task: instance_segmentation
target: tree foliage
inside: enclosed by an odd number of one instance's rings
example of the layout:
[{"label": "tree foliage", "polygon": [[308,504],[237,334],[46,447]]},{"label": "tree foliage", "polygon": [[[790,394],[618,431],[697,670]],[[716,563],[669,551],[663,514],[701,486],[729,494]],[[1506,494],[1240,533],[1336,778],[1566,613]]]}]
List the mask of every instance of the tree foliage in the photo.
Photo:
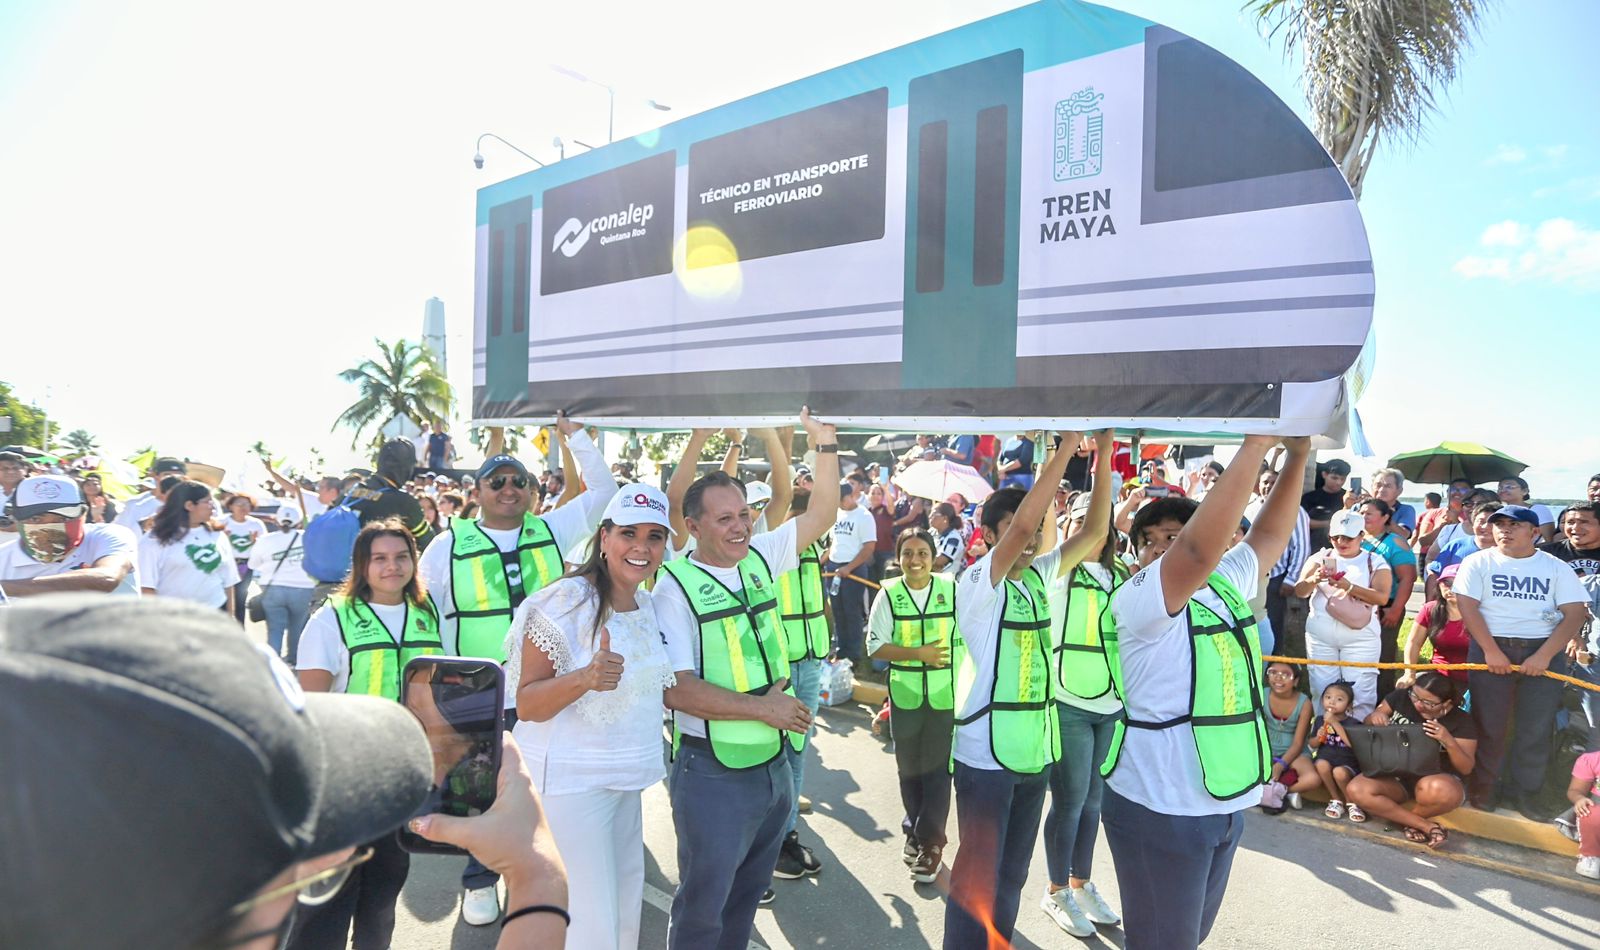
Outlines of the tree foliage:
[{"label": "tree foliage", "polygon": [[74,454],[80,456],[89,455],[98,452],[99,446],[97,439],[87,430],[80,428],[68,433],[60,439],[60,444],[69,449]]},{"label": "tree foliage", "polygon": [[1476,33],[1481,14],[1492,0],[1248,0],[1244,8],[1253,13],[1272,39],[1281,39],[1286,57],[1299,53],[1303,60],[1302,80],[1311,109],[1314,134],[1335,159],[1357,198],[1379,142],[1392,138],[1415,143],[1420,138],[1437,106],[1436,95],[1453,81]]},{"label": "tree foliage", "polygon": [[[9,416],[11,421],[10,432],[0,433],[0,444],[28,445],[47,448],[50,441],[49,434],[45,432],[46,418],[43,409],[24,402],[15,396],[10,384],[0,380],[0,415]],[[52,421],[49,425],[50,433],[59,433],[59,427]]]},{"label": "tree foliage", "polygon": [[425,421],[436,426],[447,421],[454,403],[453,390],[429,348],[403,339],[391,344],[375,339],[378,355],[340,373],[340,378],[359,387],[359,398],[338,417],[332,428],[347,425],[353,430],[352,448],[357,447],[368,428],[375,430],[369,441],[376,443],[382,440],[376,430],[394,418],[404,416],[420,427]]}]

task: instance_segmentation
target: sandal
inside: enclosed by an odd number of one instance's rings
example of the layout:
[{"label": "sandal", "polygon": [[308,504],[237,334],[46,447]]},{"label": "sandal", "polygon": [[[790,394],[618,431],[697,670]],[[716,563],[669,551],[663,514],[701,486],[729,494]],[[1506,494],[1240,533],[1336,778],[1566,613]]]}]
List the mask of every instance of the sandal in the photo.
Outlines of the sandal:
[{"label": "sandal", "polygon": [[1410,841],[1414,843],[1427,845],[1428,841],[1428,834],[1418,829],[1407,826],[1402,828],[1405,837]]},{"label": "sandal", "polygon": [[1441,825],[1436,823],[1426,834],[1426,845],[1431,850],[1438,850],[1448,841],[1448,831]]},{"label": "sandal", "polygon": [[1364,812],[1358,805],[1352,803],[1347,806],[1347,812],[1349,820],[1354,823],[1363,823],[1368,819]]},{"label": "sandal", "polygon": [[1337,800],[1331,800],[1325,809],[1324,813],[1326,817],[1337,820],[1343,818],[1345,813],[1344,808],[1344,803]]}]

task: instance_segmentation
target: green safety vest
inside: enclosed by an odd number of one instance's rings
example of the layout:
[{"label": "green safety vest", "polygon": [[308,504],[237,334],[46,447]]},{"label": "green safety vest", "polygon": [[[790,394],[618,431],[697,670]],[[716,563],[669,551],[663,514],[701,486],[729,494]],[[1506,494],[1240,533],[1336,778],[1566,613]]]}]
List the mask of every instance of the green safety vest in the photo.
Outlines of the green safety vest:
[{"label": "green safety vest", "polygon": [[443,654],[437,619],[431,606],[419,606],[407,601],[403,629],[399,643],[367,603],[363,599],[334,595],[329,600],[339,627],[342,640],[349,654],[350,671],[345,693],[378,696],[398,701],[401,693],[401,675],[406,664],[415,657]]},{"label": "green safety vest", "polygon": [[[1008,579],[1002,580],[1005,600],[994,652],[994,680],[988,703],[955,722],[959,729],[987,716],[991,750],[997,763],[1009,772],[1036,775],[1060,758],[1059,720],[1054,707],[1053,674],[1049,663],[1050,616],[1044,582],[1035,567],[1024,570],[1021,580],[1028,593],[1024,594]],[[976,675],[976,665],[970,651],[963,649],[956,675],[956,709],[966,709]]]},{"label": "green safety vest", "polygon": [[902,578],[887,582],[884,587],[893,620],[893,645],[914,648],[936,644],[947,644],[951,650],[949,667],[931,669],[919,660],[893,660],[889,664],[888,690],[893,706],[899,709],[919,709],[925,705],[934,710],[952,710],[954,705],[954,668],[957,664],[956,651],[961,644],[955,625],[955,582],[947,575],[933,574],[925,610],[919,610],[909,589]]},{"label": "green safety vest", "polygon": [[830,634],[825,615],[821,569],[822,546],[820,539],[800,554],[798,568],[785,572],[778,577],[779,605],[786,646],[786,656],[791,663],[807,659],[826,659],[830,652]]},{"label": "green safety vest", "polygon": [[1271,755],[1263,710],[1259,634],[1251,608],[1238,590],[1219,573],[1212,573],[1207,586],[1228,606],[1231,616],[1225,619],[1192,598],[1188,603],[1187,620],[1192,668],[1189,713],[1161,722],[1139,722],[1129,716],[1116,629],[1108,609],[1103,615],[1101,632],[1115,690],[1125,706],[1123,717],[1114,727],[1111,745],[1100,774],[1110,777],[1117,764],[1127,728],[1159,730],[1190,723],[1206,790],[1214,799],[1227,800],[1241,796],[1265,782],[1270,775]]},{"label": "green safety vest", "polygon": [[[667,573],[680,585],[699,624],[702,678],[709,683],[744,694],[764,695],[770,685],[791,675],[777,605],[775,585],[768,563],[753,550],[737,566],[743,591],[734,592],[688,557],[666,562]],[[718,762],[733,770],[765,765],[783,752],[785,740],[796,753],[804,748],[804,737],[780,730],[757,720],[706,721],[707,739]],[[794,695],[792,684],[784,692]]]},{"label": "green safety vest", "polygon": [[[499,549],[474,520],[455,518],[451,520],[451,592],[454,609],[446,618],[457,620],[456,655],[482,657],[504,662],[504,643],[514,611],[511,592],[512,585]],[[520,585],[524,596],[530,595],[562,576],[565,568],[559,547],[544,519],[526,513],[516,549],[520,566]]]},{"label": "green safety vest", "polygon": [[1102,614],[1109,615],[1110,597],[1124,580],[1117,572],[1112,573],[1112,591],[1108,593],[1083,565],[1077,565],[1067,583],[1063,623],[1056,641],[1056,685],[1058,702],[1068,695],[1087,700],[1102,697],[1112,690],[1111,674],[1101,636]]}]

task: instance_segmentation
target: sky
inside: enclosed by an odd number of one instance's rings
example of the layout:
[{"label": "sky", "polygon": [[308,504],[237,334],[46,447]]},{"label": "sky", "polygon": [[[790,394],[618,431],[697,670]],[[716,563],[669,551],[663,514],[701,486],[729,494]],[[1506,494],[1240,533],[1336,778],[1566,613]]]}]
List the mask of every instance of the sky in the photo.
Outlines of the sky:
[{"label": "sky", "polygon": [[[0,376],[67,428],[88,428],[113,455],[146,445],[226,467],[257,439],[295,462],[316,446],[333,465],[354,461],[349,431],[328,429],[356,393],[337,373],[374,352],[373,339],[418,338],[426,298],[442,298],[449,323],[450,375],[463,399],[469,395],[475,190],[533,167],[496,141],[484,141],[485,169],[471,164],[477,135],[490,130],[547,162],[557,159],[552,137],[605,142],[607,93],[552,71],[560,64],[616,86],[619,138],[1021,4],[980,0],[814,0],[801,6],[710,0],[552,4],[289,3],[270,5],[14,0],[0,7]],[[1600,438],[1573,400],[1595,377],[1582,340],[1600,315],[1600,60],[1591,51],[1600,11],[1593,0],[1507,0],[1491,5],[1479,36],[1420,142],[1381,144],[1361,201],[1377,274],[1377,373],[1358,407],[1378,458],[1452,439],[1483,442],[1527,462],[1536,496],[1576,498],[1600,462]],[[1106,4],[1168,25],[1228,54],[1305,116],[1297,69],[1235,0],[1115,0]]]}]

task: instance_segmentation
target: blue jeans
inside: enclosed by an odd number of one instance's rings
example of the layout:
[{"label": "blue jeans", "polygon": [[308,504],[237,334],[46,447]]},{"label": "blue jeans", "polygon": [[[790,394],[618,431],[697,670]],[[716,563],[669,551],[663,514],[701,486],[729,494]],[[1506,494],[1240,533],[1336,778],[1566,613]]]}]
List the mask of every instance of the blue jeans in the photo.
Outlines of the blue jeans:
[{"label": "blue jeans", "polygon": [[[311,588],[299,588],[268,584],[261,593],[267,628],[267,641],[272,650],[285,658],[290,668],[296,664],[299,640],[310,614]],[[287,642],[287,655],[283,650]]]},{"label": "blue jeans", "polygon": [[793,786],[789,756],[780,754],[766,765],[736,770],[721,766],[710,750],[685,737],[673,764],[670,788],[680,881],[672,901],[667,936],[668,950],[747,950],[759,901],[769,883],[781,849]]},{"label": "blue jeans", "polygon": [[1244,812],[1207,816],[1174,816],[1158,813],[1127,799],[1108,786],[1104,793],[1103,821],[1116,872],[1123,911],[1124,950],[1194,950],[1208,936],[1224,896],[1232,863],[1243,830]]},{"label": "blue jeans", "polygon": [[[823,661],[816,659],[799,660],[791,664],[791,682],[797,699],[805,704],[814,718],[820,703],[820,691],[823,672]],[[790,753],[792,777],[792,800],[785,828],[785,835],[796,828],[798,816],[799,801],[803,785],[806,755],[810,748],[810,739],[815,733],[815,720],[807,734],[807,746],[799,753]]]},{"label": "blue jeans", "polygon": [[1020,901],[1040,823],[1043,800],[1048,786],[1048,772],[1024,776],[1004,770],[978,769],[956,761],[954,777],[959,843],[951,873],[951,888],[946,908],[944,950],[973,950],[990,946],[990,926],[1008,947],[1013,934]]},{"label": "blue jeans", "polygon": [[[1592,690],[1580,690],[1580,699],[1582,708],[1589,726],[1589,734],[1586,751],[1600,751],[1600,693]],[[1600,684],[1600,657],[1587,666],[1575,662],[1571,664],[1570,675],[1593,684]]]},{"label": "blue jeans", "polygon": [[1052,884],[1066,885],[1070,876],[1087,880],[1091,877],[1093,855],[1098,834],[1104,781],[1098,769],[1106,757],[1119,713],[1095,714],[1058,701],[1062,757],[1050,770],[1051,805],[1044,821],[1044,836],[1047,864]]},{"label": "blue jeans", "polygon": [[[855,576],[866,577],[867,568],[861,566],[854,575],[843,575],[828,582],[838,584],[838,592],[830,595],[835,625],[835,638],[839,655],[857,663],[863,658],[866,615],[866,586],[857,581],[848,578]],[[827,572],[840,572],[847,565],[829,560],[823,569]]]},{"label": "blue jeans", "polygon": [[[1474,799],[1491,794],[1498,784],[1516,795],[1535,795],[1542,786],[1548,762],[1550,741],[1566,685],[1548,677],[1527,677],[1517,673],[1499,675],[1486,671],[1469,671],[1472,715],[1480,735],[1469,787]],[[1497,637],[1493,640],[1512,664],[1519,664],[1541,648],[1545,640]],[[1549,663],[1550,672],[1567,674],[1567,656],[1559,652]],[[1467,662],[1483,664],[1485,653],[1475,640],[1469,646]]]}]

